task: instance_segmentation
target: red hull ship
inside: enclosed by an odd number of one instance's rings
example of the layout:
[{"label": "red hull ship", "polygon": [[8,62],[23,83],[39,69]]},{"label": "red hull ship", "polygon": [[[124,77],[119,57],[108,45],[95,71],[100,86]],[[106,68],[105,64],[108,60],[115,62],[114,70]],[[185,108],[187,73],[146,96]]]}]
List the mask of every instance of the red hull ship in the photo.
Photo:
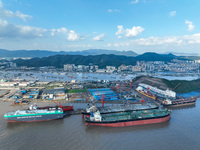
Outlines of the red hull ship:
[{"label": "red hull ship", "polygon": [[175,100],[173,100],[167,99],[162,102],[162,105],[165,106],[171,107],[176,106],[181,106],[192,105],[196,103],[197,98],[190,97],[192,98],[182,98]]},{"label": "red hull ship", "polygon": [[47,109],[52,108],[59,107],[64,111],[69,111],[73,110],[73,106],[66,106],[60,105],[58,106],[47,106],[41,107],[37,107],[37,109]]},{"label": "red hull ship", "polygon": [[137,111],[121,113],[110,114],[104,115],[100,115],[100,113],[99,112],[92,114],[91,115],[91,116],[86,118],[85,121],[86,121],[86,125],[107,126],[105,127],[120,127],[138,125],[144,125],[149,124],[160,123],[168,121],[171,117],[171,111],[169,110],[164,110],[156,109],[158,110],[153,110]]},{"label": "red hull ship", "polygon": [[53,100],[52,101],[58,106],[50,106],[38,107],[37,105],[37,109],[47,109],[51,108],[60,107],[64,112],[73,110],[73,106],[65,106],[60,103],[59,104]]}]

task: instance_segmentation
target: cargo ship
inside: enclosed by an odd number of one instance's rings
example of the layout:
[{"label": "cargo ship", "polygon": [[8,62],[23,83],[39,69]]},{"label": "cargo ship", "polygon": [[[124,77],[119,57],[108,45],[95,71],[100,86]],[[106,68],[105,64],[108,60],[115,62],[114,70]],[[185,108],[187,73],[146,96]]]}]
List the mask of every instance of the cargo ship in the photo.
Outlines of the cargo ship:
[{"label": "cargo ship", "polygon": [[106,126],[109,127],[121,127],[125,126],[142,125],[148,124],[161,123],[167,121],[171,118],[171,111],[169,110],[154,109],[152,110],[137,111],[127,112],[118,113],[108,114],[100,114],[100,112],[99,111],[94,113],[93,115],[91,112],[91,116],[85,118],[86,125]]},{"label": "cargo ship", "polygon": [[156,103],[152,103],[144,102],[145,103],[134,104],[130,104],[114,105],[106,106],[102,107],[98,107],[95,105],[90,106],[88,103],[88,108],[83,112],[82,113],[82,117],[86,116],[90,116],[91,112],[93,112],[93,113],[98,111],[102,114],[117,113],[122,112],[126,112],[137,111],[144,110],[157,109],[159,108],[159,104],[155,102]]},{"label": "cargo ship", "polygon": [[51,120],[60,119],[64,117],[63,111],[61,108],[57,107],[59,108],[40,109],[37,109],[37,107],[32,105],[31,105],[29,109],[30,110],[18,110],[14,112],[9,112],[4,115],[4,119],[5,119],[9,122],[32,122],[47,121]]},{"label": "cargo ship", "polygon": [[182,98],[184,97],[174,100],[167,99],[162,102],[162,105],[165,106],[179,106],[192,105],[196,103],[197,98],[192,97],[186,98]]},{"label": "cargo ship", "polygon": [[[141,94],[145,95],[142,93],[144,93],[143,91],[147,92],[145,93],[150,93],[156,96],[157,97],[166,98],[175,99],[176,97],[176,92],[173,91],[168,89],[167,90],[163,90],[159,89],[156,87],[151,86],[143,83],[140,83],[136,89],[136,90],[141,92]],[[147,97],[149,97],[148,95]]]}]

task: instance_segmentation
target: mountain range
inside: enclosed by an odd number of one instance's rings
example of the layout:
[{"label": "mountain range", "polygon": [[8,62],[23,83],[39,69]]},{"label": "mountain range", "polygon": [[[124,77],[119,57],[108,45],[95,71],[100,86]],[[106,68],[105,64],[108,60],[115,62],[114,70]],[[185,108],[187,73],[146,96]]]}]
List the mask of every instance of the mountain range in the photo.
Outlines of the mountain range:
[{"label": "mountain range", "polygon": [[68,54],[71,55],[81,55],[85,56],[92,55],[111,54],[118,55],[128,56],[132,56],[134,57],[138,55],[138,54],[132,51],[126,51],[108,50],[98,49],[94,49],[79,51],[62,51],[56,52],[52,51],[40,50],[17,50],[9,51],[11,50],[0,49],[0,57],[21,57],[19,58],[26,57],[32,57],[30,58],[38,57],[43,58],[41,57],[46,57],[56,55]]},{"label": "mountain range", "polygon": [[111,54],[107,55],[106,54],[98,55],[91,55],[87,56],[79,55],[67,55],[69,54],[62,55],[58,55],[40,58],[33,58],[28,60],[18,59],[13,61],[19,66],[23,66],[34,67],[51,66],[54,66],[58,68],[63,68],[63,65],[66,64],[85,65],[93,64],[94,65],[98,65],[100,69],[101,68],[105,68],[107,66],[113,66],[118,67],[123,64],[126,65],[135,65],[137,61],[170,61],[173,59],[185,59],[176,56],[172,54],[166,54],[148,53],[144,53],[144,54],[136,56],[137,57],[124,56],[120,56]]}]

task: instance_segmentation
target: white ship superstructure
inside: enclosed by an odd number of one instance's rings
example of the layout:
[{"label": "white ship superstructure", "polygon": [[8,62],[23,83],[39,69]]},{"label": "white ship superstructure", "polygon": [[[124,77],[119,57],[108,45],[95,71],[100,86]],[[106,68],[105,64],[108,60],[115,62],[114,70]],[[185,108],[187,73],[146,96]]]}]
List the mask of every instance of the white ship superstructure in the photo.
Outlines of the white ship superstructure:
[{"label": "white ship superstructure", "polygon": [[159,89],[156,87],[151,86],[143,83],[141,83],[139,84],[137,89],[140,89],[141,91],[141,89],[146,91],[149,90],[149,92],[150,92],[155,95],[166,98],[176,98],[176,92],[173,91],[168,89],[167,90],[163,90]]}]

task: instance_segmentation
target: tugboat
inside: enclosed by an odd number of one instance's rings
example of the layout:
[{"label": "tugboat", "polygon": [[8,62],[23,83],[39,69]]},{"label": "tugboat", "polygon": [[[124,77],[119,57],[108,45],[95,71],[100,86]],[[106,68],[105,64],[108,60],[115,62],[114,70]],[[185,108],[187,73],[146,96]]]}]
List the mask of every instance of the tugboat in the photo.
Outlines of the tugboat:
[{"label": "tugboat", "polygon": [[141,125],[148,124],[161,123],[167,121],[171,118],[171,111],[169,110],[154,109],[152,110],[135,111],[129,112],[125,112],[109,114],[100,114],[100,112],[98,111],[93,114],[92,112],[91,115],[91,116],[85,118],[86,125],[106,126],[109,127],[121,127],[126,126]]},{"label": "tugboat", "polygon": [[29,110],[18,110],[14,112],[9,112],[4,115],[4,119],[5,119],[9,122],[31,122],[46,121],[58,119],[62,119],[64,117],[63,110],[61,108],[57,107],[46,109],[37,109],[37,106],[30,105],[29,108]]},{"label": "tugboat", "polygon": [[30,102],[27,100],[15,100],[14,102],[10,104],[10,106],[23,105],[28,105]]},{"label": "tugboat", "polygon": [[179,106],[192,105],[196,103],[197,98],[192,97],[188,98],[183,98],[182,96],[181,98],[174,100],[167,99],[162,102],[162,105],[165,106]]}]

